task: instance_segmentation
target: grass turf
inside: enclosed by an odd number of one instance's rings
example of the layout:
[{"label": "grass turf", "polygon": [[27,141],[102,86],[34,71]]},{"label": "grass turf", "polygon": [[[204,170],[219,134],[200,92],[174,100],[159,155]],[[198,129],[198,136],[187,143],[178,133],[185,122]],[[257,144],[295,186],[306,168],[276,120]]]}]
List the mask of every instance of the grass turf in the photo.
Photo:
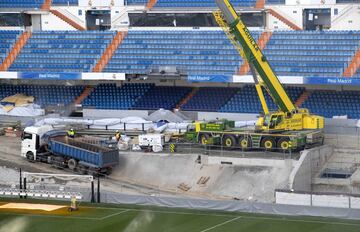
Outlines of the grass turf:
[{"label": "grass turf", "polygon": [[[29,210],[12,210],[0,209],[0,231],[33,232],[99,232],[105,231],[108,232],[163,232],[204,232],[208,231],[213,232],[237,232],[241,231],[258,232],[328,232],[337,231],[346,232],[360,232],[360,221],[309,217],[300,217],[278,216],[242,213],[208,212],[195,210],[173,209],[154,207],[144,207],[124,205],[81,205],[79,211],[70,213],[63,209],[58,210],[51,212],[41,212]],[[44,202],[47,203],[68,205],[68,202]]]}]

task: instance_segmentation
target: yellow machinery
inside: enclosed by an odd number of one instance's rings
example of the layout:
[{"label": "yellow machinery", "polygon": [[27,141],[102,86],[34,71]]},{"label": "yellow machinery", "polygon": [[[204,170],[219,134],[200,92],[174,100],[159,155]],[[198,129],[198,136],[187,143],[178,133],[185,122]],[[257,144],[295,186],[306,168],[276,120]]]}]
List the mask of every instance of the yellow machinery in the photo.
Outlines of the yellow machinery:
[{"label": "yellow machinery", "polygon": [[[263,108],[264,116],[260,117],[257,123],[257,129],[261,131],[265,131],[269,132],[274,131],[288,131],[311,130],[320,130],[324,128],[324,118],[320,116],[310,114],[308,109],[297,108],[287,94],[260,48],[243,22],[234,9],[229,0],[216,0],[216,2],[221,11],[214,12],[215,18],[239,53],[248,63],[255,82],[256,88],[261,104]],[[263,94],[262,87],[269,93],[275,103],[278,107],[278,111],[270,113]]]}]

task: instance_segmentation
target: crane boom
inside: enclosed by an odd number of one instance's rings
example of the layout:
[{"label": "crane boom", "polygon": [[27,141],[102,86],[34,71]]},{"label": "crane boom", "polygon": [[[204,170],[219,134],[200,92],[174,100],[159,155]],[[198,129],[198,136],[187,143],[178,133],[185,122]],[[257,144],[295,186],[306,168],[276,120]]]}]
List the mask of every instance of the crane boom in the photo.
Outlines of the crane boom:
[{"label": "crane boom", "polygon": [[270,95],[274,101],[281,111],[293,113],[298,109],[287,94],[267,60],[263,54],[261,50],[249,31],[246,26],[236,12],[229,0],[215,0],[230,28],[231,32],[235,37],[238,42],[242,47],[247,60],[250,66],[254,67],[262,80]]}]

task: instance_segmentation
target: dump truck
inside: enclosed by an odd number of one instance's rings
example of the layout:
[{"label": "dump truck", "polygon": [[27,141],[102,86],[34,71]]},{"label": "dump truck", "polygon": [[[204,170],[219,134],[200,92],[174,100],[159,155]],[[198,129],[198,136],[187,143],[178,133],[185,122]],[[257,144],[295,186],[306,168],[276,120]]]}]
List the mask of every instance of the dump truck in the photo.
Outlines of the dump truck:
[{"label": "dump truck", "polygon": [[71,138],[65,135],[65,131],[56,131],[50,126],[44,126],[42,127],[29,127],[25,128],[22,137],[21,155],[32,162],[43,162],[48,163],[58,168],[68,168],[73,171],[83,174],[110,174],[113,167],[119,164],[119,153],[117,148],[115,147],[102,146],[100,142],[96,144],[88,143],[80,137],[78,138]]}]

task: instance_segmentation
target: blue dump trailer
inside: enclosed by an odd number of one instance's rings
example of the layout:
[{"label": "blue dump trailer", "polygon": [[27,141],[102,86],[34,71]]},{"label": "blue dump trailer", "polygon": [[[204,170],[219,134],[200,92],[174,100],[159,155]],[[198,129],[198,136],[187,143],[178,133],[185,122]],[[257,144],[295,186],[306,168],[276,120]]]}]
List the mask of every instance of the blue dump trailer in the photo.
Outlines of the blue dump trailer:
[{"label": "blue dump trailer", "polygon": [[74,139],[66,136],[59,136],[50,138],[47,145],[47,149],[52,155],[57,157],[54,162],[62,164],[66,164],[68,168],[84,173],[91,173],[96,172],[110,174],[111,170],[114,166],[118,165],[119,161],[119,154],[118,150],[114,148],[104,147],[97,144],[93,144],[87,143],[81,140],[81,138]]},{"label": "blue dump trailer", "polygon": [[119,153],[117,147],[117,143],[112,143],[112,141],[87,136],[81,137],[81,136],[73,138],[66,136],[66,132],[62,131],[53,130],[53,128],[48,126],[41,127],[29,127],[25,128],[22,139],[21,155],[32,162],[38,161],[48,163],[57,168],[68,168],[76,172],[83,174],[110,174],[113,167],[119,164]]}]

